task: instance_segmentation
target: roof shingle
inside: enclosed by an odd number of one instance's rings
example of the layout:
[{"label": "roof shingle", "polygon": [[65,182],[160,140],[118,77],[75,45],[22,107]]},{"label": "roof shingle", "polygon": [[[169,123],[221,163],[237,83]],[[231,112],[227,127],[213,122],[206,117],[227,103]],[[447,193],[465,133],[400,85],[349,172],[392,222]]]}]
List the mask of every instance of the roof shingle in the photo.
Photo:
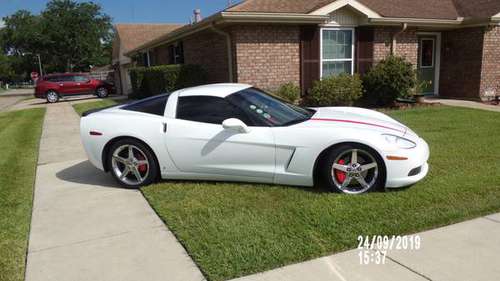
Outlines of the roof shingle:
[{"label": "roof shingle", "polygon": [[[444,19],[455,19],[459,17],[488,17],[496,14],[500,12],[500,0],[397,0],[356,0],[384,17],[409,18]],[[232,12],[258,12],[281,13],[297,13],[306,14],[336,1],[337,0],[247,0],[225,10]]]},{"label": "roof shingle", "polygon": [[120,42],[123,54],[138,47],[150,41],[167,34],[183,26],[183,24],[116,24],[115,29],[117,33],[117,37],[121,40]]},{"label": "roof shingle", "polygon": [[482,18],[491,17],[499,13],[500,13],[500,0],[473,0],[475,1],[467,0],[454,0],[454,2],[459,14],[463,17]]}]

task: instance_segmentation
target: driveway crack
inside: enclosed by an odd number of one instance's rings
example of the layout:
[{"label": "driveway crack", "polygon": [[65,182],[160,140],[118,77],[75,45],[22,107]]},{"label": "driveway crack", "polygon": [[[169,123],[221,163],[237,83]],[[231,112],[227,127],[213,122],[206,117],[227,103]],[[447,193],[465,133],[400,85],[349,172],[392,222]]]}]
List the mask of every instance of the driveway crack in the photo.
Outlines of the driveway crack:
[{"label": "driveway crack", "polygon": [[432,279],[421,273],[413,269],[408,266],[407,266],[391,257],[387,255],[386,258],[387,258],[397,264],[401,266],[418,275],[427,280],[432,281],[433,281]]},{"label": "driveway crack", "polygon": [[[98,237],[82,240],[77,241],[66,244],[43,248],[31,251],[28,252],[30,253],[37,253],[46,251],[75,245],[82,244],[89,242],[100,240],[117,237],[125,235],[131,233],[144,231],[144,229],[140,229],[142,230],[131,230],[112,234],[100,236]],[[160,226],[154,226],[146,229],[151,230],[166,227],[163,225],[158,225]]]},{"label": "driveway crack", "polygon": [[483,218],[490,221],[497,223],[500,223],[500,220],[495,219],[485,216],[486,217],[481,217]]}]

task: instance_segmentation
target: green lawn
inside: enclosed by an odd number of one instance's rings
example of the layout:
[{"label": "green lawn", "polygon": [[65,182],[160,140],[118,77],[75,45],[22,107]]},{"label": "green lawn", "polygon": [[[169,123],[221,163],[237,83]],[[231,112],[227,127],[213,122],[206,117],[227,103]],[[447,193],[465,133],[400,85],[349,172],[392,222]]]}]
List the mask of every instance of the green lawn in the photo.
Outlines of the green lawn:
[{"label": "green lawn", "polygon": [[73,104],[73,107],[78,114],[81,115],[86,111],[93,109],[106,107],[111,106],[118,104],[115,100],[109,99],[103,99],[98,101],[81,103]]},{"label": "green lawn", "polygon": [[20,111],[0,113],[0,143],[2,147],[0,151],[0,275],[1,281],[16,280],[24,280],[25,263],[31,216],[33,189],[38,153],[38,148],[45,109],[32,109]]},{"label": "green lawn", "polygon": [[430,173],[424,181],[410,188],[398,192],[374,193],[361,196],[349,196],[330,193],[314,188],[302,188],[249,184],[190,182],[167,182],[147,187],[142,190],[148,201],[175,234],[210,280],[223,280],[262,271],[357,247],[357,235],[379,235],[408,234],[457,222],[482,215],[500,211],[500,114],[486,111],[447,107],[432,107],[401,111],[393,111],[389,114],[405,123],[427,140],[431,148]]}]

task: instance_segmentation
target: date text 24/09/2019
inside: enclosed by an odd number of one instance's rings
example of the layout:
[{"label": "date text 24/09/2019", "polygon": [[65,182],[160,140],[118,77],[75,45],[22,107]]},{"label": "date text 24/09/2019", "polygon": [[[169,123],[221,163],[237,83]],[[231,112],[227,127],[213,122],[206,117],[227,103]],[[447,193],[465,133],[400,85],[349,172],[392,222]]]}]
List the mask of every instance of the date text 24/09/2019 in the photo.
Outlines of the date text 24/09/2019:
[{"label": "date text 24/09/2019", "polygon": [[419,235],[411,235],[399,236],[393,235],[391,236],[383,235],[363,236],[361,235],[357,237],[358,245],[357,249],[359,250],[358,256],[360,264],[364,265],[373,264],[379,265],[380,264],[385,264],[387,253],[389,251],[409,251],[420,250],[423,241]]}]

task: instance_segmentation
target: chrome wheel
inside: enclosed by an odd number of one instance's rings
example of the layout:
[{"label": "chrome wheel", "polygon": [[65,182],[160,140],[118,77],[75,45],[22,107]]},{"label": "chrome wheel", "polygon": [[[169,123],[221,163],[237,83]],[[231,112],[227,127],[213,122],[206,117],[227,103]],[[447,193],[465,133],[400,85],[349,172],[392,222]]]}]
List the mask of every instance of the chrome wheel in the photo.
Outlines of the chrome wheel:
[{"label": "chrome wheel", "polygon": [[102,87],[101,87],[97,89],[97,96],[101,98],[104,98],[108,96],[108,90],[106,88]]},{"label": "chrome wheel", "polygon": [[58,94],[54,91],[50,91],[46,94],[46,98],[49,103],[54,103],[58,101],[59,99],[59,98]]},{"label": "chrome wheel", "polygon": [[117,178],[122,182],[128,185],[141,185],[147,178],[149,174],[150,170],[150,164],[146,155],[141,149],[134,145],[128,144],[120,146],[113,152],[111,162],[113,171]]},{"label": "chrome wheel", "polygon": [[357,149],[353,148],[344,151],[337,156],[331,168],[331,176],[334,184],[342,192],[350,194],[359,194],[365,192],[370,189],[376,184],[379,174],[379,168],[376,159],[368,152],[362,149]]}]

